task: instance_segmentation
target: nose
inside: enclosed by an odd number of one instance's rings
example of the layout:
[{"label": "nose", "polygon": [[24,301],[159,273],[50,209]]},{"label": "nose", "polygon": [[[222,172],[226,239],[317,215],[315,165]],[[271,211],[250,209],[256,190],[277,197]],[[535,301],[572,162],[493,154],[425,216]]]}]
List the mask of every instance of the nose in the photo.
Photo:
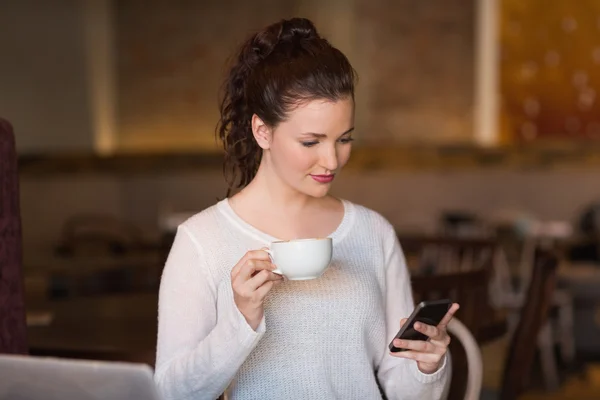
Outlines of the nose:
[{"label": "nose", "polygon": [[324,146],[324,152],[321,157],[321,166],[325,168],[329,172],[333,172],[337,170],[339,162],[338,161],[338,157],[337,150],[335,145],[331,146]]}]

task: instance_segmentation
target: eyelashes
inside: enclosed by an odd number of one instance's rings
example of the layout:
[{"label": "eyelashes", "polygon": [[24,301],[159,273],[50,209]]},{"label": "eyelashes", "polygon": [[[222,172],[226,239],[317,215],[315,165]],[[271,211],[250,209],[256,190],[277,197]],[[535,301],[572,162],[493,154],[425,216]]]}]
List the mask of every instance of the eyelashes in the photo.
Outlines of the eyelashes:
[{"label": "eyelashes", "polygon": [[[318,141],[310,141],[306,142],[301,142],[301,144],[305,147],[312,147],[318,144],[320,142]],[[346,144],[350,143],[355,140],[352,138],[342,138],[337,141],[343,144]]]}]

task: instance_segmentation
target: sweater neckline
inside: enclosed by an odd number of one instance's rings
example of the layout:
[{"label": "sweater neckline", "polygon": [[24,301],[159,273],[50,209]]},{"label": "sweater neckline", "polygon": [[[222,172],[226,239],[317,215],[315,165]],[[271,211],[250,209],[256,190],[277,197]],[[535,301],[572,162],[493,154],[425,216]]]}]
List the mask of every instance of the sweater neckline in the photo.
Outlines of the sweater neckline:
[{"label": "sweater neckline", "polygon": [[[246,221],[237,214],[230,205],[228,197],[217,203],[217,207],[234,225],[247,234],[266,244],[278,241],[282,241],[283,239],[275,237],[257,228]],[[327,236],[331,238],[334,244],[340,242],[346,235],[350,229],[354,221],[355,212],[355,208],[353,203],[344,199],[340,199],[343,205],[344,213],[342,220],[333,232]]]}]

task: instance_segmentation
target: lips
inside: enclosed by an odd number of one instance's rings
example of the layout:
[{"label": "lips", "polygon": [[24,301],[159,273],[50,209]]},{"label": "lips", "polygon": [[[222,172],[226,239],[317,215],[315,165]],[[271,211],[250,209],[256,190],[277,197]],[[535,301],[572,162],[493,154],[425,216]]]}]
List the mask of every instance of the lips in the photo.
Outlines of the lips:
[{"label": "lips", "polygon": [[333,181],[335,175],[334,174],[330,174],[328,175],[310,175],[314,180],[320,183],[329,183],[332,181]]}]

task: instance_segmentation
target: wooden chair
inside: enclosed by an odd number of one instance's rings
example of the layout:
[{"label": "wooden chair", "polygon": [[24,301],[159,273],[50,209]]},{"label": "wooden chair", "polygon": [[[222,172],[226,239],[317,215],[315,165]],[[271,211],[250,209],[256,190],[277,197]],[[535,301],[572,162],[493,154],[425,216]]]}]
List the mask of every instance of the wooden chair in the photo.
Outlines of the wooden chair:
[{"label": "wooden chair", "polygon": [[[507,331],[506,318],[496,317],[495,321],[492,317],[498,314],[486,303],[487,293],[487,283],[489,279],[489,271],[481,269],[478,270],[441,275],[414,277],[412,284],[415,301],[449,298],[460,304],[461,308],[457,315],[479,344],[503,335]],[[463,399],[467,388],[469,370],[463,366],[469,365],[465,346],[458,340],[453,340],[450,345],[453,373],[448,399]],[[458,338],[450,331],[452,338]]]},{"label": "wooden chair", "polygon": [[503,380],[500,396],[500,400],[509,400],[516,399],[526,388],[536,352],[538,336],[548,319],[549,311],[552,305],[552,299],[556,284],[556,278],[558,259],[555,254],[549,251],[538,249],[536,253],[534,266],[525,301],[517,327],[511,341],[507,358],[504,369]]},{"label": "wooden chair", "polygon": [[22,243],[17,162],[14,137],[12,127],[7,121],[0,119],[0,353],[27,354],[26,327],[26,318],[24,300],[24,281],[22,269]]},{"label": "wooden chair", "polygon": [[[562,254],[561,239],[552,232],[553,224],[533,224],[527,235],[517,234],[513,228],[504,228],[503,242],[518,248],[512,262],[508,260],[505,254],[501,254],[496,265],[497,276],[504,276],[499,281],[495,298],[495,303],[509,312],[509,330],[513,332],[517,324],[526,299],[529,282],[532,277],[537,248],[541,246],[552,247]],[[557,288],[553,294],[552,307],[556,312],[551,313],[552,319],[542,330],[538,337],[537,345],[543,359],[543,375],[546,388],[551,391],[559,388],[559,378],[557,356],[554,345],[559,344],[560,356],[565,364],[572,364],[575,359],[575,345],[573,333],[574,325],[574,308],[572,295],[567,288]],[[563,224],[558,224],[560,232],[569,229],[559,227]],[[511,272],[511,264],[519,267]],[[519,246],[514,246],[515,241]]]},{"label": "wooden chair", "polygon": [[466,239],[453,237],[423,236],[412,236],[400,235],[399,239],[407,259],[408,266],[411,271],[413,292],[416,301],[436,299],[445,297],[461,304],[460,316],[463,322],[480,342],[486,342],[501,336],[507,329],[506,313],[495,309],[491,300],[492,283],[496,273],[494,266],[500,249],[496,241],[488,238]]},{"label": "wooden chair", "polygon": [[487,269],[492,270],[493,264],[493,258],[498,248],[496,241],[490,238],[465,238],[445,236],[437,236],[405,235],[399,234],[398,237],[411,271],[420,275],[435,275],[469,271],[479,269]]},{"label": "wooden chair", "polygon": [[[507,332],[507,321],[505,313],[495,310],[489,301],[490,282],[493,274],[493,264],[497,247],[495,241],[488,239],[465,239],[453,237],[412,237],[400,236],[400,242],[407,256],[409,267],[413,274],[412,287],[416,302],[445,298],[449,298],[462,306],[457,316],[479,344],[499,338]],[[463,365],[467,365],[467,354],[460,340],[453,340],[450,346],[450,351],[452,355],[453,375],[448,399],[463,399],[467,388],[469,372]]]}]

